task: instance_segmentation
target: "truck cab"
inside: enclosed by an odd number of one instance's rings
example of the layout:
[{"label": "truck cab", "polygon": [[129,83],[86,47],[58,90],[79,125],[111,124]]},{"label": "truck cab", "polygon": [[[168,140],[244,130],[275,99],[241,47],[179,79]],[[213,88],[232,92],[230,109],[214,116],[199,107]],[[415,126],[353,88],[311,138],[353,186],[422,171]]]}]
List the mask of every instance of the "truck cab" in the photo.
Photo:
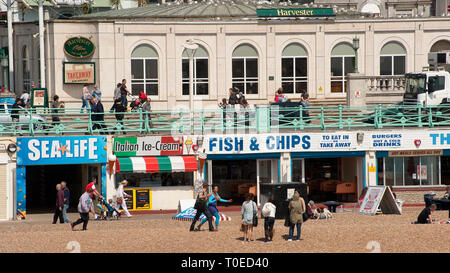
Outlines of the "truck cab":
[{"label": "truck cab", "polygon": [[429,67],[424,67],[421,73],[409,73],[405,74],[406,81],[405,88],[405,92],[403,102],[404,105],[415,105],[420,104],[424,106],[436,106],[445,103],[445,104],[450,103],[450,51],[443,52],[433,52],[428,54],[428,61]]}]

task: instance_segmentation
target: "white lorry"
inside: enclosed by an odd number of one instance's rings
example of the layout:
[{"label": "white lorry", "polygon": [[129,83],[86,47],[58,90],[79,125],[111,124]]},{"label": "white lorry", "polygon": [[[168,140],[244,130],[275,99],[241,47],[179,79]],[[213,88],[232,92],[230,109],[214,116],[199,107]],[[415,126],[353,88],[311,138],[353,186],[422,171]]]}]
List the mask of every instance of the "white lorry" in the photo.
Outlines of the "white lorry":
[{"label": "white lorry", "polygon": [[437,106],[443,104],[450,104],[450,51],[443,51],[441,52],[433,52],[428,54],[428,61],[429,67],[424,67],[421,73],[409,73],[405,74],[406,81],[405,88],[405,93],[403,99],[403,105],[415,105],[420,104],[424,106]]}]

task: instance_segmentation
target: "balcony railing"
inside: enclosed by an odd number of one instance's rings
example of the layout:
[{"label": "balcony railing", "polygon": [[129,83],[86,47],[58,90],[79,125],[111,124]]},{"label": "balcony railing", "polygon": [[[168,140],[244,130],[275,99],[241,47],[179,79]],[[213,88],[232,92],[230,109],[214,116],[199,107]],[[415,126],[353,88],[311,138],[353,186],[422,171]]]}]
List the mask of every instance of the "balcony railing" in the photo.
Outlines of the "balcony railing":
[{"label": "balcony railing", "polygon": [[[271,105],[260,105],[246,109],[206,109],[194,111],[191,119],[191,113],[186,110],[160,111],[153,111],[149,114],[141,110],[122,113],[115,113],[105,112],[103,121],[96,121],[97,114],[90,111],[86,113],[80,113],[80,109],[66,109],[56,115],[60,118],[59,122],[52,121],[56,116],[51,109],[21,109],[19,122],[11,122],[10,113],[0,113],[0,135],[51,135],[100,134],[167,134],[171,135],[193,133],[198,134],[257,133],[275,133],[281,131],[290,131],[365,128],[369,129],[421,127],[450,126],[450,105],[442,105],[438,107],[406,106],[400,104],[392,106],[375,106],[353,107],[342,106],[334,107],[312,107],[304,108],[300,105],[296,107],[282,107]],[[116,119],[116,114],[124,114],[121,121]]]}]

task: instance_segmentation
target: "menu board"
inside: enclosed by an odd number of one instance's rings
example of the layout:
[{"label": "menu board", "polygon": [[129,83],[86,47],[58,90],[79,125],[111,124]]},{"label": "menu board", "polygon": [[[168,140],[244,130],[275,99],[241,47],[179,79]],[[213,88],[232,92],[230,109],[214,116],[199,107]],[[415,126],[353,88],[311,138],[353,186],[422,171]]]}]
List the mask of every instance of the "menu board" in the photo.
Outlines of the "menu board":
[{"label": "menu board", "polygon": [[124,189],[124,192],[132,197],[127,197],[126,200],[126,205],[128,210],[133,210],[134,208],[134,200],[135,198],[134,194],[134,190],[132,189]]},{"label": "menu board", "polygon": [[152,198],[151,193],[152,193],[151,188],[129,188],[124,190],[125,193],[131,196],[127,198],[126,202],[127,208],[130,211],[137,211],[150,210],[152,209],[151,202]]},{"label": "menu board", "polygon": [[135,210],[150,210],[151,208],[151,188],[147,188],[143,189],[135,189]]}]

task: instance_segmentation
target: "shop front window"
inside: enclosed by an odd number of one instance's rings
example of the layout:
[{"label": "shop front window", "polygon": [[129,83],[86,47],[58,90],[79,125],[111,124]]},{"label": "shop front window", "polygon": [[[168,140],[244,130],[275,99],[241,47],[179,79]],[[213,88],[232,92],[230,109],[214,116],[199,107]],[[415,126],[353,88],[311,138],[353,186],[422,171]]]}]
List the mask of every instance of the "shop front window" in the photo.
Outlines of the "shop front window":
[{"label": "shop front window", "polygon": [[119,182],[125,179],[130,183],[126,187],[155,187],[178,186],[193,186],[193,172],[176,172],[174,173],[133,173],[117,174],[116,177],[117,177],[116,182]]},{"label": "shop front window", "polygon": [[133,50],[131,57],[131,91],[133,95],[138,95],[141,90],[148,95],[158,95],[158,55],[155,49],[148,45],[140,45]]},{"label": "shop front window", "polygon": [[262,183],[271,183],[272,181],[272,171],[271,173],[272,165],[272,160],[259,160],[259,182]]},{"label": "shop front window", "polygon": [[418,186],[439,185],[440,161],[440,157],[388,157],[378,159],[378,173],[382,172],[381,176],[379,175],[378,184],[389,186]]},{"label": "shop front window", "polygon": [[292,181],[295,182],[304,182],[305,180],[303,175],[304,173],[304,160],[302,159],[293,159],[292,162]]},{"label": "shop front window", "polygon": [[[195,51],[193,63],[194,67],[193,68],[193,95],[208,95],[209,91],[209,66],[208,53],[202,46],[198,46],[200,47]],[[182,57],[182,95],[189,95],[189,58],[188,54],[184,49]]]}]

